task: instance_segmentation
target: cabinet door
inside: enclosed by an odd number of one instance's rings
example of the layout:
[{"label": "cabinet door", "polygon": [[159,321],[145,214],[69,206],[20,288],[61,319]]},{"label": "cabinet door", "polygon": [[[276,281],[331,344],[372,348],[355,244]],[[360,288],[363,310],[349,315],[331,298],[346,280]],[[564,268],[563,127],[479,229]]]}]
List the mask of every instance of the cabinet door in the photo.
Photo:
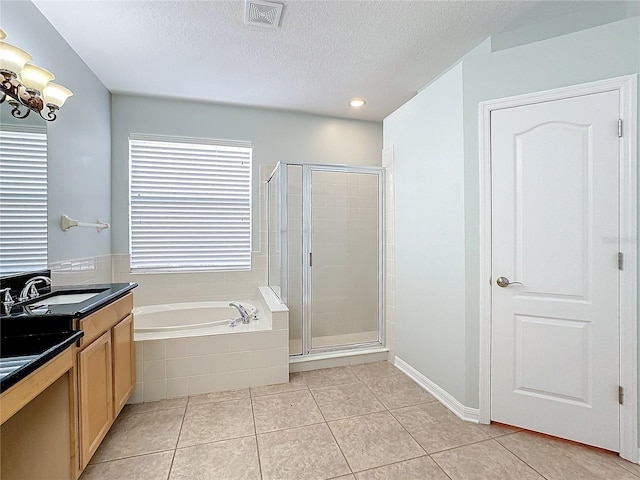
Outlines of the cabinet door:
[{"label": "cabinet door", "polygon": [[81,450],[80,454],[81,470],[85,467],[109,429],[113,420],[113,409],[112,404],[113,396],[111,331],[107,331],[78,354],[79,383],[80,431],[80,440]]},{"label": "cabinet door", "polygon": [[113,355],[113,370],[114,400],[113,404],[114,410],[114,418],[118,415],[126,402],[133,391],[135,384],[135,364],[133,334],[133,316],[130,314],[112,329]]}]

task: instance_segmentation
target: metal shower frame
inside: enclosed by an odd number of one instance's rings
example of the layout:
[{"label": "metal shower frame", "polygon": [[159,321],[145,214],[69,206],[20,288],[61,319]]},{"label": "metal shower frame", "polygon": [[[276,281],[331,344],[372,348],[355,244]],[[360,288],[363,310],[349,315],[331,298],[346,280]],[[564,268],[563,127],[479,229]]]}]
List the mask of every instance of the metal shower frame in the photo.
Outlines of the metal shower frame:
[{"label": "metal shower frame", "polygon": [[[280,178],[280,190],[279,194],[280,208],[280,272],[281,300],[288,305],[288,270],[289,266],[288,255],[288,171],[287,166],[298,166],[302,168],[302,233],[303,259],[302,280],[303,284],[302,299],[302,357],[333,352],[376,348],[385,345],[384,296],[384,264],[383,260],[384,210],[384,167],[374,167],[322,164],[278,163],[275,167],[266,183],[271,181],[274,175],[279,172]],[[377,175],[378,179],[378,302],[377,341],[312,348],[312,314],[311,310],[312,300],[312,268],[310,264],[312,207],[311,203],[312,185],[312,174],[315,171],[346,173],[372,174]],[[268,250],[268,267],[271,269],[270,254]],[[272,200],[267,189],[267,201]],[[268,249],[272,245],[268,240]],[[268,205],[269,216],[270,219],[270,209]]]}]

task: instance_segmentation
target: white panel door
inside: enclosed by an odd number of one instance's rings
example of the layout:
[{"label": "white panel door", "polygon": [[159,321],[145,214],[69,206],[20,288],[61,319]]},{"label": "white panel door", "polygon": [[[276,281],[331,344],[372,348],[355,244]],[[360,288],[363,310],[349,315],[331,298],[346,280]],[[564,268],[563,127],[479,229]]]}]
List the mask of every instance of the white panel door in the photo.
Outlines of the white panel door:
[{"label": "white panel door", "polygon": [[493,111],[491,116],[492,182],[492,308],[491,419],[615,451],[619,451],[619,345],[617,243],[618,233],[618,144],[619,92],[613,91]]}]

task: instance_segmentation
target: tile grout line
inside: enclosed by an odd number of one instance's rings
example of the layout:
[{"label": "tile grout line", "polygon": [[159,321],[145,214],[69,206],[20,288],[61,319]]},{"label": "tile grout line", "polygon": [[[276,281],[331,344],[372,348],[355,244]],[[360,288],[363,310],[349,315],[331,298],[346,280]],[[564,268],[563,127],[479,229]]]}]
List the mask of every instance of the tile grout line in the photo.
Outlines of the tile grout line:
[{"label": "tile grout line", "polygon": [[324,414],[310,388],[309,387],[309,391],[313,400],[321,414],[323,418],[324,422],[332,437],[342,456],[351,474],[355,476],[355,474],[343,451],[332,430],[328,423]]},{"label": "tile grout line", "polygon": [[287,393],[292,393],[302,391],[306,389],[307,390],[309,389],[308,385],[304,384],[306,385],[302,388],[291,390],[287,390],[279,392],[270,393],[258,395],[251,395],[251,398],[259,398],[282,394]]},{"label": "tile grout line", "polygon": [[[365,379],[359,377],[356,373],[352,372],[359,381],[345,384],[324,385],[328,388],[345,385],[349,385],[357,383],[361,383],[373,396],[382,406],[384,410],[357,415],[354,415],[334,420],[332,421],[340,421],[379,413],[388,412],[391,416],[414,441],[425,454],[421,455],[404,460],[387,464],[377,466],[370,469],[363,470],[358,472],[359,474],[363,471],[371,470],[408,461],[413,459],[425,457],[431,458],[430,456],[418,441],[408,432],[404,426],[391,412],[385,403],[381,401],[379,397],[374,393],[366,382],[366,380],[374,380],[382,378],[387,378],[395,375],[395,373],[372,377]],[[327,424],[343,456],[344,454],[327,421]],[[435,460],[431,459],[438,467],[450,480],[450,477],[446,474]],[[355,477],[356,472],[354,472],[347,460],[347,463],[352,471],[352,473]],[[324,418],[324,414],[318,405],[318,406]],[[313,397],[317,404],[315,397],[311,391]],[[416,405],[424,403],[431,403],[429,402],[422,402]],[[351,369],[352,369],[352,366],[347,366]],[[406,407],[414,406],[413,404]]]},{"label": "tile grout line", "polygon": [[[549,478],[545,475],[544,475],[526,461],[511,450],[508,447],[497,440],[496,439],[496,443],[497,443],[506,450],[525,464],[530,467],[530,468],[544,479],[549,480]],[[517,432],[515,433],[519,433],[521,432]]]},{"label": "tile grout line", "polygon": [[253,401],[254,397],[253,392],[249,388],[249,395],[251,406],[252,415],[253,423],[254,435],[256,446],[256,450],[258,462],[260,478],[263,479],[263,474],[260,455],[260,450],[257,435],[257,430],[255,416],[254,406]]},{"label": "tile grout line", "polygon": [[105,464],[114,462],[124,460],[151,455],[170,452],[175,449],[169,448],[169,449],[137,454],[132,455],[124,457],[113,458],[99,462],[91,463],[91,462],[87,465],[87,469],[90,466],[104,465]]},{"label": "tile grout line", "polygon": [[[426,450],[414,437],[406,428],[395,416],[391,410],[375,393],[369,386],[365,383],[366,388],[370,391],[373,396],[380,402],[385,409],[392,417],[403,429],[416,443],[425,453],[428,457],[430,455]],[[372,379],[379,378],[387,378],[385,377],[375,377]],[[403,408],[408,408],[406,407],[400,407]]]},{"label": "tile grout line", "polygon": [[187,445],[182,447],[179,447],[175,450],[184,450],[190,448],[198,447],[207,445],[211,445],[227,441],[243,439],[254,437],[256,435],[246,435],[242,436],[238,436],[226,438],[219,439],[211,441],[207,441],[200,443],[196,443],[191,445]]},{"label": "tile grout line", "polygon": [[[145,411],[139,412],[125,413],[124,416],[121,412],[116,418],[120,418],[125,419],[132,416],[144,415],[145,414],[160,412],[170,410],[174,410],[182,408],[184,408],[180,406],[176,406],[178,407],[168,407],[164,408],[152,409]],[[179,398],[189,398],[187,397],[176,397]],[[185,409],[187,405],[188,404],[185,404]],[[143,405],[141,404],[135,404],[138,405]]]},{"label": "tile grout line", "polygon": [[169,480],[171,476],[172,469],[174,464],[176,454],[182,430],[184,423],[189,402],[187,396],[187,403],[185,406],[185,410],[184,410],[182,419],[175,446],[173,452],[173,454],[171,462],[167,476],[167,480]]},{"label": "tile grout line", "polygon": [[[391,409],[387,407],[385,403],[381,401],[369,387],[366,383],[365,385],[378,400],[383,406],[386,410],[391,416],[402,428],[419,447],[425,452],[425,456],[435,463],[440,470],[447,478],[452,479],[444,470],[437,461],[431,457],[431,455],[418,441],[398,419],[393,413]],[[430,402],[421,402],[421,403],[399,408],[407,408],[418,405],[432,403]],[[408,376],[402,372],[403,375]],[[383,378],[382,376],[377,378]]]},{"label": "tile grout line", "polygon": [[367,472],[381,468],[399,464],[413,460],[422,458],[426,458],[432,460],[440,470],[448,479],[452,479],[442,468],[429,454],[425,454],[405,460],[402,460],[383,465],[362,470],[356,473],[362,473]]},{"label": "tile grout line", "polygon": [[[380,400],[373,390],[365,383],[365,385],[372,394],[383,406],[386,410],[391,416],[402,428],[419,447],[425,452],[425,456],[432,461],[433,461],[438,468],[445,476],[451,480],[451,478],[435,459],[432,458],[431,455],[418,441],[396,417],[391,410],[385,403]],[[422,402],[415,405],[411,405],[404,407],[399,408],[406,408],[418,405],[430,403],[432,402]],[[386,375],[381,377],[373,377],[373,379],[380,378],[386,378]],[[397,463],[401,463],[409,460],[405,460],[400,462],[394,462]],[[408,376],[401,371],[402,375]],[[422,456],[418,457],[413,458],[422,458]],[[387,376],[391,376],[395,374],[391,374]]]}]

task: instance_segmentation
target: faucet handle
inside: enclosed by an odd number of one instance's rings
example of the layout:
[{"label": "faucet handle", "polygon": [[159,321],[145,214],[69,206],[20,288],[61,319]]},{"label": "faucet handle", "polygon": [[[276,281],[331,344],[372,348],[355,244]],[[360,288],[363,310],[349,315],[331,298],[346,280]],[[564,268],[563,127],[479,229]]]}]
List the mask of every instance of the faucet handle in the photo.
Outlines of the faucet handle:
[{"label": "faucet handle", "polygon": [[2,304],[4,308],[5,312],[5,315],[9,315],[11,311],[11,309],[15,303],[15,302],[12,297],[10,291],[11,289],[8,287],[0,290],[0,295],[2,295]]},{"label": "faucet handle", "polygon": [[11,292],[10,294],[11,289],[8,287],[0,290],[0,295],[4,296],[2,301],[12,301]]}]

